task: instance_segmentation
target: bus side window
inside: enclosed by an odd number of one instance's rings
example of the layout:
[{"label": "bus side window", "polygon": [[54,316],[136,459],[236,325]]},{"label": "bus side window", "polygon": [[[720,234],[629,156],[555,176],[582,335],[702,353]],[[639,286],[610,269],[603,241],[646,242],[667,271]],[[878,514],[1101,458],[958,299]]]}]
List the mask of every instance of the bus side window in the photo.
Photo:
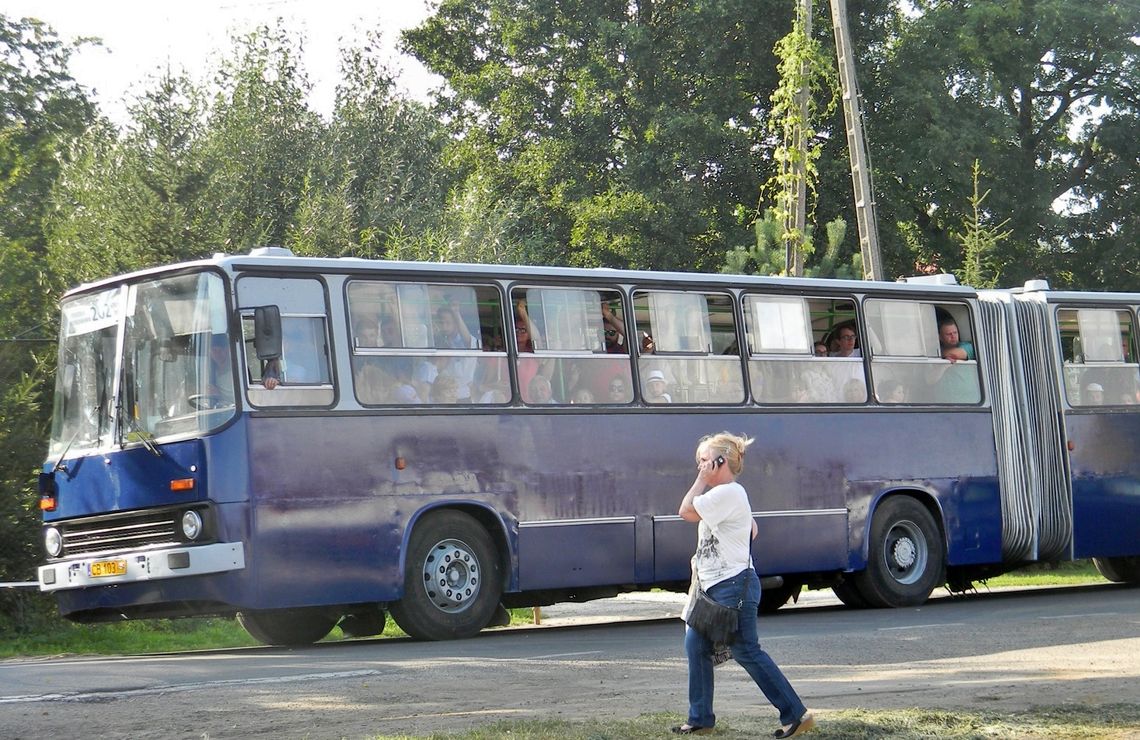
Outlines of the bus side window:
[{"label": "bus side window", "polygon": [[502,299],[497,287],[483,285],[353,280],[348,286],[349,322],[353,333],[352,350],[353,379],[358,400],[365,405],[434,405],[501,404],[510,400],[506,353],[486,342],[486,338],[503,336]]},{"label": "bus side window", "polygon": [[1106,308],[1061,308],[1056,312],[1062,354],[1065,391],[1070,405],[1077,407],[1136,405],[1140,400],[1140,365],[1136,363],[1135,346],[1135,326],[1132,314],[1128,309]]},{"label": "bus side window", "polygon": [[[853,338],[857,336],[854,301],[847,299],[806,298],[797,296],[746,295],[744,304],[749,350],[749,366],[753,397],[757,402],[774,404],[865,403],[867,396],[863,363],[854,341],[847,341],[844,355],[837,344],[840,333]],[[829,338],[837,339],[836,356],[820,356],[814,351],[817,337],[826,343]]]},{"label": "bus side window", "polygon": [[519,287],[512,291],[516,347],[519,354],[516,369],[522,401],[530,405],[560,404],[579,405],[624,404],[632,401],[632,374],[628,351],[626,313],[621,293],[615,289],[605,288]]},{"label": "bus side window", "polygon": [[744,401],[743,369],[738,344],[733,300],[731,296],[717,293],[666,291],[639,291],[634,294],[635,327],[639,346],[639,380],[644,400],[649,404],[720,403],[736,404]]},{"label": "bus side window", "polygon": [[[877,400],[882,403],[978,404],[981,400],[980,377],[972,343],[972,325],[968,306],[961,304],[940,304],[903,300],[868,299],[865,304],[872,359],[871,365]],[[944,349],[940,323],[946,331],[946,345]]]}]

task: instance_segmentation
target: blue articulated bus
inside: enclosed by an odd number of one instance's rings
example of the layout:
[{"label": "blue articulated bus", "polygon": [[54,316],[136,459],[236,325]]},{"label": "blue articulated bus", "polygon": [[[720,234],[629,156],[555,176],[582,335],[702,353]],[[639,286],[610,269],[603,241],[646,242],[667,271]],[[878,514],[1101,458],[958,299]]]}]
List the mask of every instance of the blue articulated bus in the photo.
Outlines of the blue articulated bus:
[{"label": "blue articulated bus", "polygon": [[76,288],[63,298],[52,436],[40,483],[46,557],[38,578],[66,617],[80,622],[235,613],[254,638],[276,645],[318,641],[338,625],[349,635],[377,634],[388,617],[420,640],[468,637],[502,620],[504,607],[533,606],[653,588],[686,589],[694,532],[675,512],[693,474],[692,451],[701,435],[726,429],[756,437],[743,474],[759,528],[754,557],[764,581],[762,609],[774,610],[807,588],[831,587],[848,606],[894,607],[921,604],[942,584],[954,589],[1028,563],[1092,558],[1110,581],[1140,581],[1140,421],[1136,294],[1057,293],[1040,283],[1009,291],[980,291],[939,280],[889,283],[578,269],[302,258],[275,247],[124,275]]}]

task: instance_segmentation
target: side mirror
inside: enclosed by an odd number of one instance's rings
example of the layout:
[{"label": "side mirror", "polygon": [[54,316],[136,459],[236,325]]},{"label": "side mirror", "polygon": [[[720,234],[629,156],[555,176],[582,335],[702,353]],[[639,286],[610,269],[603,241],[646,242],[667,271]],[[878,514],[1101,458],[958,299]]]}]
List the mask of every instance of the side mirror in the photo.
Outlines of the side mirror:
[{"label": "side mirror", "polygon": [[275,305],[258,307],[254,309],[254,347],[258,360],[271,360],[280,358],[282,353],[282,327],[279,307]]}]

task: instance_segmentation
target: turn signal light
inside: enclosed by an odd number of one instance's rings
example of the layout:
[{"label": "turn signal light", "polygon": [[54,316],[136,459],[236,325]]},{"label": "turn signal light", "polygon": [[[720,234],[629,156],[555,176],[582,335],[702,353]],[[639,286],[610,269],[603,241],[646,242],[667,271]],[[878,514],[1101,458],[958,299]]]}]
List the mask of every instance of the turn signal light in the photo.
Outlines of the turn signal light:
[{"label": "turn signal light", "polygon": [[170,482],[170,490],[174,492],[180,492],[193,490],[195,483],[193,478],[186,478],[184,479],[175,479]]},{"label": "turn signal light", "polygon": [[55,497],[41,497],[39,504],[39,508],[43,511],[54,511],[57,505]]}]

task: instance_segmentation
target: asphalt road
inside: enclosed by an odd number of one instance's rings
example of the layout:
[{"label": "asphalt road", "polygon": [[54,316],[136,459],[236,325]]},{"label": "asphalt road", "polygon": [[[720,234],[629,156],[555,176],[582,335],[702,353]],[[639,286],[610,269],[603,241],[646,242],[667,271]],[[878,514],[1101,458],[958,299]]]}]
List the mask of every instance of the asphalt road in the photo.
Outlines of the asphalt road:
[{"label": "asphalt road", "polygon": [[[291,650],[266,648],[115,658],[54,658],[0,662],[0,738],[231,738],[270,737],[349,738],[462,730],[506,718],[631,718],[648,712],[684,712],[685,670],[678,596],[636,593],[615,600],[544,608],[542,627],[489,631],[472,640],[423,644],[407,640],[359,640]],[[1140,589],[1107,585],[990,593],[938,598],[919,608],[894,610],[847,610],[825,596],[810,595],[798,605],[761,619],[761,640],[812,709],[909,707],[1016,709],[1069,702],[1100,704],[1140,700]],[[723,718],[774,723],[774,715],[738,666],[717,670],[717,712]]]}]

